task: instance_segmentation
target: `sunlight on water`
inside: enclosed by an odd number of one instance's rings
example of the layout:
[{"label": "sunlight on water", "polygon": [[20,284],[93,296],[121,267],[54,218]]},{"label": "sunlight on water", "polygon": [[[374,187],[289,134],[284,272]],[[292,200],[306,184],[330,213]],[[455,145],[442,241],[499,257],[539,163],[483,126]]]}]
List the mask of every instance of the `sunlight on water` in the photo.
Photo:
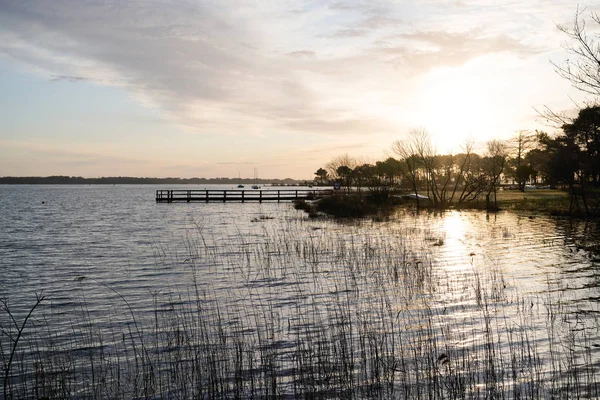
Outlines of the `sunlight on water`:
[{"label": "sunlight on water", "polygon": [[449,268],[456,268],[460,269],[469,267],[464,262],[465,256],[474,257],[476,252],[467,253],[465,246],[465,232],[468,228],[465,219],[461,217],[460,213],[456,211],[452,211],[447,213],[446,213],[442,219],[441,231],[443,236],[443,249],[444,257],[448,260],[457,260],[458,262],[446,265]]}]

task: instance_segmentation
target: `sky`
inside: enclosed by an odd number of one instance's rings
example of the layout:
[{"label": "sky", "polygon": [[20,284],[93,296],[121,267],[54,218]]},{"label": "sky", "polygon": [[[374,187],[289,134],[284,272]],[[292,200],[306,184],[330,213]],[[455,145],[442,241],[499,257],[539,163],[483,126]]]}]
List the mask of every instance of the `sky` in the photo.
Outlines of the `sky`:
[{"label": "sky", "polygon": [[[357,1],[127,0],[0,0],[0,176],[42,176],[245,177],[276,178],[312,179],[316,170],[344,153],[370,163],[392,156],[392,142],[404,139],[411,129],[427,129],[439,152],[458,152],[468,138],[482,144],[493,138],[506,139],[519,130],[546,129],[536,111],[548,107],[556,111],[570,110],[585,98],[554,72],[551,62],[563,63],[569,56],[564,49],[567,38],[556,26],[571,26],[578,5],[571,0],[435,0]],[[600,0],[578,3],[586,19],[591,11],[600,11]]]}]

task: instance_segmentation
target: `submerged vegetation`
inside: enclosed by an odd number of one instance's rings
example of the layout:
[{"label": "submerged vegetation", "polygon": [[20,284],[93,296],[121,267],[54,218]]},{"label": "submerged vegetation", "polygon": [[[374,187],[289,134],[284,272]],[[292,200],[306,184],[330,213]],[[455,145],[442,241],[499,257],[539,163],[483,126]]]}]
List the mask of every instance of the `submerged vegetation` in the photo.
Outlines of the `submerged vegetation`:
[{"label": "submerged vegetation", "polygon": [[[383,227],[374,233],[351,228],[325,232],[326,226],[299,227],[291,224],[287,229],[266,232],[261,242],[250,244],[241,236],[236,239],[241,248],[235,252],[199,232],[187,239],[188,258],[170,262],[167,254],[159,267],[181,269],[189,285],[167,287],[134,302],[115,287],[104,287],[89,276],[73,278],[73,299],[32,298],[31,308],[13,306],[8,298],[2,302],[0,345],[5,398],[386,398],[437,399],[490,398],[586,398],[599,397],[597,313],[574,314],[560,296],[560,283],[548,282],[547,292],[525,293],[503,276],[502,266],[490,258],[465,250],[457,267],[447,268],[436,258],[432,249],[445,248],[447,239],[438,231]],[[100,289],[109,303],[102,309],[90,309],[85,298]],[[152,304],[149,311],[138,310],[143,303]]]}]

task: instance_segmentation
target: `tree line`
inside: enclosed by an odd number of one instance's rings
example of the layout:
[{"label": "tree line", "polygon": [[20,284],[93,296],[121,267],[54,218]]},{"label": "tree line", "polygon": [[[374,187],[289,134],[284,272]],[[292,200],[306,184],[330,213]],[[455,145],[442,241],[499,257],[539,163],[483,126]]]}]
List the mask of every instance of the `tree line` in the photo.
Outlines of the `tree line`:
[{"label": "tree line", "polygon": [[595,200],[595,211],[600,184],[600,106],[590,106],[580,110],[576,118],[562,126],[562,132],[553,136],[541,131],[518,130],[509,141],[492,140],[486,143],[484,151],[480,154],[474,151],[474,143],[469,141],[463,144],[461,153],[455,154],[438,154],[426,131],[422,129],[412,129],[405,139],[394,142],[392,146],[393,157],[373,163],[365,163],[346,155],[335,158],[314,173],[316,184],[329,184],[337,181],[348,190],[352,187],[365,188],[383,195],[397,188],[413,194],[418,206],[424,200],[437,209],[484,199],[488,209],[497,208],[497,191],[501,187],[524,191],[527,184],[540,185],[568,190],[571,195],[571,207],[586,213],[590,212],[590,199]]}]

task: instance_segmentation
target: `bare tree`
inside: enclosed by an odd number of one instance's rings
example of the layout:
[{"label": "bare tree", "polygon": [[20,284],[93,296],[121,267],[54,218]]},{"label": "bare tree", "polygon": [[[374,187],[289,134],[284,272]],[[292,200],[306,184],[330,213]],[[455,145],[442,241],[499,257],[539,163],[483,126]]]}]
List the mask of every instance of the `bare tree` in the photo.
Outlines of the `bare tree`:
[{"label": "bare tree", "polygon": [[409,132],[408,139],[394,143],[393,150],[399,156],[403,166],[403,176],[409,181],[416,196],[418,199],[418,190],[426,190],[428,198],[434,207],[446,208],[453,203],[459,187],[463,186],[463,191],[458,201],[472,201],[476,196],[470,197],[464,193],[473,194],[473,181],[469,175],[474,146],[474,141],[467,140],[463,147],[463,153],[456,155],[452,154],[442,155],[438,154],[427,132],[423,129],[414,129]]},{"label": "bare tree", "polygon": [[487,162],[486,168],[487,182],[486,205],[486,209],[491,209],[490,204],[490,197],[493,193],[494,209],[497,209],[497,189],[506,164],[506,160],[508,156],[508,148],[505,142],[497,140],[492,140],[487,143]]},{"label": "bare tree", "polygon": [[[557,27],[565,33],[572,43],[567,43],[563,47],[572,56],[562,64],[552,63],[557,73],[562,77],[570,81],[573,86],[579,90],[595,96],[600,96],[600,34],[595,34],[589,35],[586,31],[586,21],[583,17],[584,9],[580,11],[578,7],[574,17],[573,28],[568,28],[561,26]],[[593,22],[600,25],[600,18],[597,13],[591,12],[590,17]]]},{"label": "bare tree", "polygon": [[[464,144],[461,147],[462,153],[457,157],[457,161],[460,166],[456,176],[452,193],[450,197],[450,203],[452,203],[456,193],[459,185],[463,185],[463,195],[467,186],[467,182],[465,178],[468,174],[471,168],[472,156],[473,151],[475,146],[475,142],[471,139],[466,139]],[[463,196],[461,194],[459,201],[463,200]]]},{"label": "bare tree", "polygon": [[[557,74],[570,82],[572,86],[585,93],[593,95],[594,99],[584,101],[580,103],[573,101],[573,108],[577,110],[597,106],[597,99],[600,95],[600,34],[596,33],[589,35],[586,30],[586,21],[584,17],[585,9],[580,10],[578,6],[574,16],[572,29],[561,25],[557,27],[567,36],[568,40],[563,46],[570,57],[562,63],[551,62]],[[539,116],[548,126],[559,129],[566,124],[572,123],[576,116],[570,111],[555,111],[544,105],[542,110],[536,110]],[[592,22],[600,26],[600,17],[596,12],[592,12],[588,15]]]},{"label": "bare tree", "polygon": [[404,140],[397,140],[392,145],[392,151],[398,156],[402,166],[401,172],[403,176],[410,184],[416,198],[417,207],[421,206],[418,191],[421,172],[422,162],[421,154],[423,154],[425,146],[429,139],[426,130],[422,128],[415,128],[408,131],[408,137]]},{"label": "bare tree", "polygon": [[343,166],[347,167],[352,170],[357,167],[360,163],[359,159],[349,156],[347,153],[336,157],[326,164],[325,168],[330,177],[336,178],[340,178],[338,173],[338,169]]},{"label": "bare tree", "polygon": [[462,179],[464,183],[462,191],[458,201],[460,203],[464,203],[476,200],[482,194],[486,192],[488,185],[488,181],[485,166],[486,158],[482,157],[476,153],[471,153],[469,159],[469,168],[464,171]]},{"label": "bare tree", "polygon": [[437,181],[438,177],[438,171],[441,166],[439,157],[428,133],[425,129],[419,129],[416,134],[418,146],[417,147],[418,153],[425,177],[427,196],[434,206],[438,206],[441,200],[440,194]]},{"label": "bare tree", "polygon": [[512,168],[509,174],[516,180],[519,191],[524,191],[526,182],[529,174],[525,172],[531,169],[524,165],[525,154],[537,146],[537,141],[536,133],[528,130],[518,130],[508,142],[508,150],[511,157],[511,161],[510,163]]},{"label": "bare tree", "polygon": [[518,130],[513,136],[510,140],[508,149],[514,157],[517,167],[522,165],[523,160],[526,152],[534,148],[537,142],[536,133],[528,130]]}]

